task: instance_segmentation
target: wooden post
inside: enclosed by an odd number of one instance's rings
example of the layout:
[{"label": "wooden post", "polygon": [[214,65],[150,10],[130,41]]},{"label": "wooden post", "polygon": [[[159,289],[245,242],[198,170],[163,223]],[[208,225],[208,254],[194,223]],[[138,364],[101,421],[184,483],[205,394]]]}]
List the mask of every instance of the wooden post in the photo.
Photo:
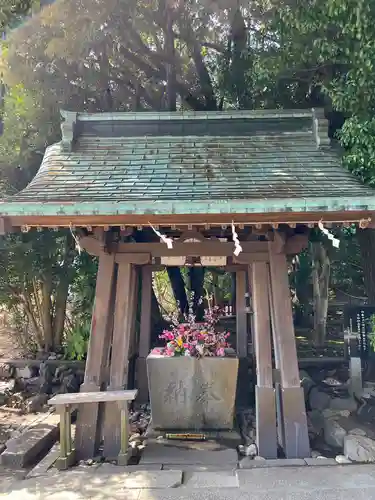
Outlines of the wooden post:
[{"label": "wooden post", "polygon": [[268,268],[266,263],[262,262],[254,262],[251,268],[253,303],[253,314],[254,339],[256,355],[257,384],[256,387],[256,432],[257,444],[259,455],[265,458],[277,458],[276,406],[275,405],[275,391],[273,387],[271,343],[270,315],[268,285]]},{"label": "wooden post", "polygon": [[151,311],[152,289],[152,270],[150,266],[144,266],[142,269],[142,280],[141,307],[140,330],[139,353],[139,357],[137,361],[137,387],[139,391],[138,396],[140,402],[145,404],[148,400],[148,387],[147,372],[146,359],[150,351],[151,329]]},{"label": "wooden post", "polygon": [[[107,390],[112,391],[124,389],[127,385],[128,361],[130,338],[133,332],[135,315],[133,310],[136,306],[135,294],[136,292],[136,272],[135,267],[128,263],[119,264],[117,282],[112,347],[112,352],[110,364],[110,383]],[[105,403],[105,415],[103,436],[104,438],[104,457],[115,458],[119,453],[121,440],[120,409],[116,403]]]},{"label": "wooden post", "polygon": [[129,430],[128,402],[129,401],[123,401],[119,403],[120,415],[120,448],[117,460],[117,464],[121,466],[127,465],[128,459],[128,452]]},{"label": "wooden post", "polygon": [[239,358],[246,358],[248,349],[247,326],[246,303],[246,272],[241,270],[236,272],[236,340],[237,354]]},{"label": "wooden post", "polygon": [[275,311],[273,303],[273,299],[271,287],[271,279],[270,275],[269,264],[267,264],[268,280],[268,289],[270,309],[272,338],[274,350],[274,354],[275,368],[273,371],[273,379],[275,390],[276,407],[277,425],[278,441],[280,446],[284,449],[285,447],[285,436],[282,413],[282,393],[280,373],[280,352],[279,354],[280,346],[276,341],[275,334]]},{"label": "wooden post", "polygon": [[292,310],[288,274],[288,266],[283,247],[279,248],[276,241],[269,243],[270,257],[270,272],[274,314],[274,335],[275,347],[279,355],[280,372],[282,396],[282,410],[283,426],[285,434],[285,444],[284,451],[287,458],[304,458],[309,456],[310,451],[305,404],[303,390],[300,386],[300,382]]},{"label": "wooden post", "polygon": [[[81,387],[81,392],[95,392],[102,390],[103,377],[107,360],[106,355],[111,334],[110,328],[111,322],[110,315],[113,286],[115,275],[115,264],[114,255],[107,254],[103,252],[99,258],[99,266],[97,278],[95,299],[92,318],[90,338],[89,342],[84,381]],[[100,436],[98,430],[98,403],[86,403],[80,408],[78,414],[75,439],[77,456],[78,459],[92,458],[95,454],[99,443]]]}]

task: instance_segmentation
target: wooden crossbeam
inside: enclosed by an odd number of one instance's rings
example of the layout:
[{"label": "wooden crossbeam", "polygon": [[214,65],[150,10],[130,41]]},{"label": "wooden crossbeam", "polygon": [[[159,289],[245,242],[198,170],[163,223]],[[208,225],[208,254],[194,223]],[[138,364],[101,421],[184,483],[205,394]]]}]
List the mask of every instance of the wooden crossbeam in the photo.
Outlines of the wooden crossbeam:
[{"label": "wooden crossbeam", "polygon": [[[116,261],[121,262],[129,261],[135,264],[146,264],[148,256],[156,257],[175,256],[222,256],[233,257],[234,243],[210,240],[197,243],[187,243],[176,241],[173,244],[173,248],[168,249],[165,243],[148,242],[144,243],[117,243],[113,248],[113,252],[116,253]],[[259,254],[257,258],[251,260],[268,260],[268,241],[252,241],[250,242],[241,242],[242,253],[236,258],[238,263],[248,263],[247,254]],[[285,242],[285,252],[288,254],[295,254],[302,250],[307,243],[307,235],[296,235]],[[80,238],[80,245],[89,253],[93,255],[99,255],[102,250],[102,245],[100,241],[90,236]],[[281,252],[284,248],[284,242],[279,240],[278,247]],[[112,251],[110,246],[107,251]],[[128,254],[128,257],[121,257]],[[133,255],[131,258],[129,254]]]}]

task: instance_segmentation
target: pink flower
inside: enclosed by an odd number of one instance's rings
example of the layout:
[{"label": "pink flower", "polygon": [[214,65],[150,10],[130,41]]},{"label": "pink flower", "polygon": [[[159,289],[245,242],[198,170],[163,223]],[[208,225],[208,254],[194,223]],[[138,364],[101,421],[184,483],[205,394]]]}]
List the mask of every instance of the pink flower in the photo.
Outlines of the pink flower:
[{"label": "pink flower", "polygon": [[217,349],[216,354],[219,357],[223,357],[225,356],[225,352],[224,348],[220,347],[222,348]]}]

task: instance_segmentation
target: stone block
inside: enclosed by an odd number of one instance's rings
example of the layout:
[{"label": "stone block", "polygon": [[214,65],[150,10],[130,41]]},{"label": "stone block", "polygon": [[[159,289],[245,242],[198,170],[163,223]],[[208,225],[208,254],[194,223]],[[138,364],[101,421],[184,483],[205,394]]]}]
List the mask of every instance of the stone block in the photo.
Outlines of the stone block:
[{"label": "stone block", "polygon": [[161,470],[159,471],[145,471],[133,472],[124,475],[122,482],[122,487],[125,489],[159,489],[174,488],[180,486],[182,483],[182,470]]},{"label": "stone block", "polygon": [[338,464],[335,459],[331,458],[305,458],[304,460],[308,466],[333,466],[338,465]]},{"label": "stone block", "polygon": [[26,477],[29,478],[41,476],[46,474],[52,467],[60,455],[60,446],[56,443],[42,460],[35,465],[28,473]]},{"label": "stone block", "polygon": [[183,449],[175,447],[152,444],[146,446],[140,461],[141,464],[150,464],[177,465],[205,465],[210,466],[210,465],[227,467],[228,468],[236,465],[238,461],[237,452],[234,450],[230,449],[214,451],[208,451],[189,449]]},{"label": "stone block", "polygon": [[252,460],[248,458],[245,458],[239,462],[239,468],[242,469],[265,468],[278,467],[298,467],[307,465],[304,459],[269,459],[259,461],[257,460]]},{"label": "stone block", "polygon": [[192,472],[184,472],[184,486],[191,488],[232,488],[239,487],[238,477],[235,471],[196,471]]},{"label": "stone block", "polygon": [[153,427],[159,429],[199,430],[204,429],[229,429],[233,428],[234,406],[237,382],[238,364],[238,358],[205,358],[199,359],[187,357],[166,357],[155,355],[149,355],[147,359],[147,366]]},{"label": "stone block", "polygon": [[19,437],[8,440],[6,444],[7,448],[1,455],[1,464],[6,467],[11,468],[21,468],[26,466],[34,460],[44,451],[46,451],[54,444],[58,437],[59,433],[59,429],[58,425],[43,424],[39,424],[21,434]]},{"label": "stone block", "polygon": [[289,459],[302,458],[310,455],[310,445],[308,433],[307,419],[303,391],[302,387],[293,387],[289,388],[282,388],[282,397],[283,419],[285,435],[284,454]]},{"label": "stone block", "polygon": [[258,454],[266,458],[277,458],[277,440],[278,442],[276,423],[276,402],[275,389],[271,387],[265,387],[255,386],[256,402],[256,440],[258,449],[256,455]]}]

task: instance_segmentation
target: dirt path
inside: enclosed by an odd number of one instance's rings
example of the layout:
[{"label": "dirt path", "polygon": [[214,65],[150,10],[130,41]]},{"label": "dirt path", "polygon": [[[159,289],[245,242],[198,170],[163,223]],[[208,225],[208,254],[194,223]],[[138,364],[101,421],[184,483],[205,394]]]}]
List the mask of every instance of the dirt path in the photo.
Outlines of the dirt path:
[{"label": "dirt path", "polygon": [[[20,410],[6,407],[4,406],[0,406],[0,445],[10,438],[11,434],[21,426],[25,426],[35,420],[35,415],[31,414],[25,415],[21,414]],[[5,326],[3,317],[0,313],[0,364],[2,359],[16,359],[20,357],[21,353],[20,349],[17,346],[15,340],[10,328]]]}]

